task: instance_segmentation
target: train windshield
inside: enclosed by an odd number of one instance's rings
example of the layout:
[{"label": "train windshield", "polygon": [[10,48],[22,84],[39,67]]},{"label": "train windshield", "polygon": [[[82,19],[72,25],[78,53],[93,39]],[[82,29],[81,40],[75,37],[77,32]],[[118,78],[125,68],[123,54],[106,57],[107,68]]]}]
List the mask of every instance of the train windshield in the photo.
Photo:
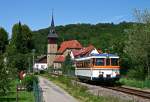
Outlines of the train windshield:
[{"label": "train windshield", "polygon": [[104,58],[97,58],[95,64],[97,66],[104,66]]},{"label": "train windshield", "polygon": [[118,58],[111,58],[111,65],[114,66],[118,66],[119,65]]}]

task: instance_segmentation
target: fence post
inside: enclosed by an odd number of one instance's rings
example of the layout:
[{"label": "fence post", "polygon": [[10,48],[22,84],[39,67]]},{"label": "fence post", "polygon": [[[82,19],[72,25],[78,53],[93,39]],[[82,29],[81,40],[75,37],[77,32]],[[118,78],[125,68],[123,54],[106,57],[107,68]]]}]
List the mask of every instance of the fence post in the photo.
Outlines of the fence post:
[{"label": "fence post", "polygon": [[16,102],[18,102],[18,85],[17,83],[16,90]]},{"label": "fence post", "polygon": [[33,85],[33,89],[35,98],[35,102],[43,102],[42,97],[42,90],[36,82],[34,80]]}]

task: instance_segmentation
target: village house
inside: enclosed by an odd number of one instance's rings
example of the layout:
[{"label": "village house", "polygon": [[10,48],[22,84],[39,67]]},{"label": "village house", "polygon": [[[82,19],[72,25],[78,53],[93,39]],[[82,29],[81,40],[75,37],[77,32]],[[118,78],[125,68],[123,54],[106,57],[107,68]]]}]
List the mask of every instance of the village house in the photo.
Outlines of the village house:
[{"label": "village house", "polygon": [[40,56],[40,58],[38,58],[35,62],[33,67],[34,71],[35,72],[43,70],[46,70],[48,68],[47,63],[47,56],[45,54],[44,56]]},{"label": "village house", "polygon": [[82,45],[76,40],[69,40],[71,41],[66,41],[62,42],[58,51],[58,53],[61,55],[57,55],[54,60],[54,68],[61,68],[62,67],[62,63],[64,62],[67,55],[70,55],[71,51],[74,50],[78,50],[82,48]]}]

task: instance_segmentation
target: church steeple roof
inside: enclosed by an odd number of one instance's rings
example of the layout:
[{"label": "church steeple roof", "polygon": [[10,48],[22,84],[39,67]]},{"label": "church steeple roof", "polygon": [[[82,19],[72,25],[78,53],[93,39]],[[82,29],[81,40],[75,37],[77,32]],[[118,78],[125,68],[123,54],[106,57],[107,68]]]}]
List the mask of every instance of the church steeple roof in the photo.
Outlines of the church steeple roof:
[{"label": "church steeple roof", "polygon": [[55,27],[54,22],[53,13],[52,11],[52,16],[51,27]]},{"label": "church steeple roof", "polygon": [[58,38],[58,36],[55,30],[55,26],[54,22],[53,11],[52,13],[52,17],[50,30],[49,31],[48,38]]}]

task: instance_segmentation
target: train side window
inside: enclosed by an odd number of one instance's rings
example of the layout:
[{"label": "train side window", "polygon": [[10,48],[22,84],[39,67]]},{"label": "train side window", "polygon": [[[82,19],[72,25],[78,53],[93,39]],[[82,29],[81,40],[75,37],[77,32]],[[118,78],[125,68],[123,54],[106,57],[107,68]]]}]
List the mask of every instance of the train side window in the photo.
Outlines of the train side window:
[{"label": "train side window", "polygon": [[106,65],[110,65],[110,59],[107,58],[106,61]]},{"label": "train side window", "polygon": [[90,67],[90,60],[88,60],[87,63],[87,67]]},{"label": "train side window", "polygon": [[96,59],[94,57],[92,60],[92,64],[95,65],[96,61]]},{"label": "train side window", "polygon": [[81,63],[80,61],[76,63],[77,67],[80,68],[82,67],[82,61]]},{"label": "train side window", "polygon": [[82,68],[83,64],[84,63],[80,62],[80,68]]},{"label": "train side window", "polygon": [[84,66],[84,62],[82,62],[82,69]]},{"label": "train side window", "polygon": [[116,58],[112,58],[111,61],[111,65],[114,66],[118,66],[119,62],[118,64],[118,59]]},{"label": "train side window", "polygon": [[95,64],[97,66],[104,66],[104,58],[97,58]]}]

